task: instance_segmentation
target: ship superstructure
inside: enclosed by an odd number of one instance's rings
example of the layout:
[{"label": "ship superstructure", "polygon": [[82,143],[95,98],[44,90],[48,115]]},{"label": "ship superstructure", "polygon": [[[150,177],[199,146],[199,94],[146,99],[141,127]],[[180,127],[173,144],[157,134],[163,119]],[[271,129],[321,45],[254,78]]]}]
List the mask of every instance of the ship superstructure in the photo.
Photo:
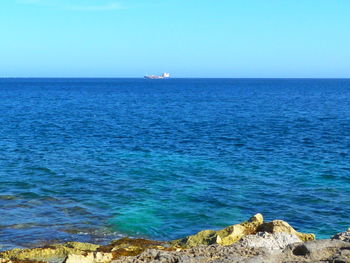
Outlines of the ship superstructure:
[{"label": "ship superstructure", "polygon": [[170,74],[168,73],[164,73],[161,75],[147,75],[143,77],[146,79],[165,79],[170,78]]}]

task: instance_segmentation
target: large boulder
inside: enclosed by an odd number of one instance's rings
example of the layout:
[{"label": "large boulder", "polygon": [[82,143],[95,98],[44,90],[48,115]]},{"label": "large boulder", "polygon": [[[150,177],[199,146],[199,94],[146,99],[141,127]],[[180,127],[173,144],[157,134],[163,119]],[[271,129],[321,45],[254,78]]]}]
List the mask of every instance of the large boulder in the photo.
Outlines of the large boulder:
[{"label": "large boulder", "polygon": [[172,241],[170,243],[171,246],[176,247],[188,248],[195,247],[199,245],[210,245],[214,244],[225,245],[230,245],[236,242],[246,235],[255,234],[258,228],[263,222],[263,216],[260,214],[256,214],[247,221],[239,224],[233,225],[218,231],[210,230],[201,231],[194,235],[188,236],[184,238]]},{"label": "large boulder", "polygon": [[300,243],[300,239],[297,236],[281,232],[272,234],[267,232],[260,232],[255,235],[248,235],[243,237],[239,242],[239,243],[245,247],[260,248],[267,249],[268,251],[275,252],[279,252],[284,249],[289,245],[296,243]]},{"label": "large boulder", "polygon": [[217,242],[215,243],[222,245],[231,245],[239,240],[243,237],[247,235],[255,234],[257,232],[257,228],[262,224],[263,224],[263,216],[260,214],[256,214],[247,221],[240,224],[233,225],[226,228],[217,232]]},{"label": "large boulder", "polygon": [[297,236],[300,240],[305,242],[315,240],[315,236],[314,234],[302,233],[298,232],[291,226],[286,222],[281,220],[275,220],[273,221],[261,224],[257,229],[258,232],[281,233],[280,232],[286,233]]}]

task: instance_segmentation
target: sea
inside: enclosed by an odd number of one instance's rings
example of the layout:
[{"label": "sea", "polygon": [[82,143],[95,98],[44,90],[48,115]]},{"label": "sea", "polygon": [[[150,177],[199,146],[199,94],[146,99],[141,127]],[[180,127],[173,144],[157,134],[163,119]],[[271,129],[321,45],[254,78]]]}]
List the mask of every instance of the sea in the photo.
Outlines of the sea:
[{"label": "sea", "polygon": [[31,247],[60,242],[77,241],[104,244],[121,237],[146,238],[158,240],[172,240],[206,229],[219,229],[245,220],[257,213],[262,213],[267,221],[277,219],[285,220],[299,231],[316,233],[317,238],[327,238],[350,227],[350,79],[177,79],[155,80],[133,79],[0,79],[0,250],[22,247]]}]

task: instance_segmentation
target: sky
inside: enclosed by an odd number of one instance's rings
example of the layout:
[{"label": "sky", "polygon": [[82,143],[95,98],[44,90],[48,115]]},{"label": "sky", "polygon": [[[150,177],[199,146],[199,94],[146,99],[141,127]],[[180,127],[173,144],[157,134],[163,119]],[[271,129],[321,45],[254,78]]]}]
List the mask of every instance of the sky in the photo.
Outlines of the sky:
[{"label": "sky", "polygon": [[159,74],[169,72],[175,77],[218,77],[243,78],[350,78],[350,0],[178,0],[0,0],[0,77],[141,77],[147,74]]}]

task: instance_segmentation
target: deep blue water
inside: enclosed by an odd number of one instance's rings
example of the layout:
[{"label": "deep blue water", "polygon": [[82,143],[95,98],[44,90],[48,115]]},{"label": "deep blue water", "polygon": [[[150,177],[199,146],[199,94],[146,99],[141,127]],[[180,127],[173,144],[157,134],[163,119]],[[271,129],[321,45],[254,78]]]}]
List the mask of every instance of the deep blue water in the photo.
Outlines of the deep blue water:
[{"label": "deep blue water", "polygon": [[165,240],[178,238],[205,229],[216,229],[245,220],[255,213],[262,212],[267,220],[284,219],[300,231],[313,232],[320,237],[327,237],[350,227],[350,80],[186,79],[175,79],[155,81],[138,79],[1,79],[0,85],[0,237],[2,249],[31,246],[48,242],[75,240],[103,243],[124,235]]}]

